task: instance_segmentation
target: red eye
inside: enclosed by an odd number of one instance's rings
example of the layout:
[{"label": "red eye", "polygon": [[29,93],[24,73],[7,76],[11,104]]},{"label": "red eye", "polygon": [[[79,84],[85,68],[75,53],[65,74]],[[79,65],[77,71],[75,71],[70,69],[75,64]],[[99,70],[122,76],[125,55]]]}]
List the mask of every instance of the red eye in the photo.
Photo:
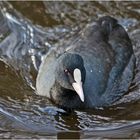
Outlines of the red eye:
[{"label": "red eye", "polygon": [[68,74],[69,73],[68,69],[65,69],[64,72]]}]

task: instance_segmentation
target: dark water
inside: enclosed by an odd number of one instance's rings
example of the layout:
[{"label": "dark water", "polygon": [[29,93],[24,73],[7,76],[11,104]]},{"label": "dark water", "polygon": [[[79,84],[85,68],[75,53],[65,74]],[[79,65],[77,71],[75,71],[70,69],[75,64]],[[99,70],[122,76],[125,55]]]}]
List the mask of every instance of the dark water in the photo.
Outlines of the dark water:
[{"label": "dark water", "polygon": [[[13,9],[8,3],[0,3],[0,11],[6,15],[8,12],[15,23],[10,25],[10,19],[6,20],[0,14],[0,24],[1,22],[0,31],[0,71],[0,138],[56,138],[60,139],[65,138],[71,138],[75,139],[84,138],[140,138],[140,109],[139,111],[140,104],[139,100],[140,88],[140,24],[140,2],[97,2],[20,2],[16,2],[9,2],[13,5]],[[133,81],[133,85],[130,90],[129,93],[133,99],[130,103],[126,94],[125,101],[128,103],[122,103],[105,109],[79,110],[75,110],[70,114],[66,114],[65,111],[60,109],[53,105],[44,97],[35,95],[35,80],[40,62],[50,49],[56,46],[62,46],[59,44],[64,44],[74,36],[80,30],[85,26],[103,15],[110,15],[118,19],[128,32],[132,41],[137,61],[137,67],[135,77]],[[12,30],[8,28],[7,23],[11,26]]]}]

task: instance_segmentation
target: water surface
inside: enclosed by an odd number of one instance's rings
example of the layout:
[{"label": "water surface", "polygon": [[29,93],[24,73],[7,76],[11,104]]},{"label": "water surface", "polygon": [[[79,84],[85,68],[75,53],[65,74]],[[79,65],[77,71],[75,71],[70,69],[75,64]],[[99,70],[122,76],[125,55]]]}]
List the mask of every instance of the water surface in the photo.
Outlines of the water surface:
[{"label": "water surface", "polygon": [[[83,138],[136,138],[140,137],[140,103],[137,96],[140,92],[140,28],[140,24],[139,20],[140,14],[140,2],[103,2],[101,1],[91,2],[20,2],[16,2],[4,3],[0,3],[1,12],[10,15],[11,19],[16,21],[16,24],[12,24],[12,30],[9,29],[7,24],[10,24],[10,20],[5,20],[0,13],[0,26],[1,24],[0,33],[0,74],[0,138],[56,138],[60,139],[65,138],[72,138],[76,139]],[[130,102],[126,99],[127,103],[119,104],[105,109],[79,110],[74,110],[71,114],[67,114],[64,110],[58,108],[52,104],[44,97],[35,95],[35,81],[39,66],[45,54],[47,54],[52,47],[59,46],[64,48],[65,46],[59,44],[64,44],[74,36],[78,36],[77,32],[81,31],[86,25],[94,21],[99,17],[104,16],[105,15],[109,15],[118,19],[128,32],[132,41],[137,61],[136,63],[137,67],[135,77],[132,83],[134,83],[129,92],[132,98],[137,99]]]}]

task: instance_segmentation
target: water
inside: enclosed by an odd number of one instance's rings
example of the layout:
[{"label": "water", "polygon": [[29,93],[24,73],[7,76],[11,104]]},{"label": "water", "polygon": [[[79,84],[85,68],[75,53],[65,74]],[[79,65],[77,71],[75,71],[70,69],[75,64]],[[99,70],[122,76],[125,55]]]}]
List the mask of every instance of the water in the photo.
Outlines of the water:
[{"label": "water", "polygon": [[[1,26],[0,31],[0,84],[0,138],[51,138],[56,138],[60,139],[65,138],[72,138],[76,139],[83,138],[140,138],[140,113],[139,109],[140,103],[138,99],[140,91],[140,28],[139,18],[140,16],[140,2],[104,2],[100,1],[92,2],[21,2],[16,2],[10,2],[10,4],[4,3],[0,3],[1,12],[3,12],[10,18],[6,21],[0,14],[0,22]],[[133,101],[129,102],[127,94],[125,98],[126,103],[118,104],[112,107],[103,109],[81,110],[74,110],[70,115],[63,110],[58,108],[52,104],[44,97],[35,95],[35,81],[39,66],[45,54],[49,53],[49,49],[53,49],[56,45],[58,47],[63,44],[71,42],[73,36],[78,36],[77,32],[81,31],[85,26],[103,15],[110,15],[116,17],[128,32],[132,41],[134,50],[137,60],[137,68],[135,77],[133,81],[134,83],[129,92]],[[9,30],[7,24],[11,26],[13,30]],[[16,24],[11,24],[14,20]],[[5,43],[2,42],[6,39]],[[13,8],[10,6],[12,4]]]}]

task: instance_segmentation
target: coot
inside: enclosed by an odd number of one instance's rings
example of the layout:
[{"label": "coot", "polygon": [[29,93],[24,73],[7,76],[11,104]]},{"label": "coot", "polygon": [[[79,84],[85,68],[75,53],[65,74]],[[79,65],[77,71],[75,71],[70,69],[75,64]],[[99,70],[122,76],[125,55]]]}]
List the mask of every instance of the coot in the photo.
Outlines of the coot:
[{"label": "coot", "polygon": [[130,86],[134,74],[133,74],[135,66],[135,58],[130,38],[123,27],[119,24],[118,24],[117,20],[109,16],[104,17],[100,18],[92,24],[90,24],[82,31],[81,35],[74,39],[76,40],[70,47],[70,49],[66,50],[58,56],[56,51],[52,50],[46,57],[42,63],[40,67],[38,75],[36,84],[37,94],[45,96],[53,102],[61,107],[68,108],[89,108],[111,106],[115,102],[121,98],[128,90]]}]

